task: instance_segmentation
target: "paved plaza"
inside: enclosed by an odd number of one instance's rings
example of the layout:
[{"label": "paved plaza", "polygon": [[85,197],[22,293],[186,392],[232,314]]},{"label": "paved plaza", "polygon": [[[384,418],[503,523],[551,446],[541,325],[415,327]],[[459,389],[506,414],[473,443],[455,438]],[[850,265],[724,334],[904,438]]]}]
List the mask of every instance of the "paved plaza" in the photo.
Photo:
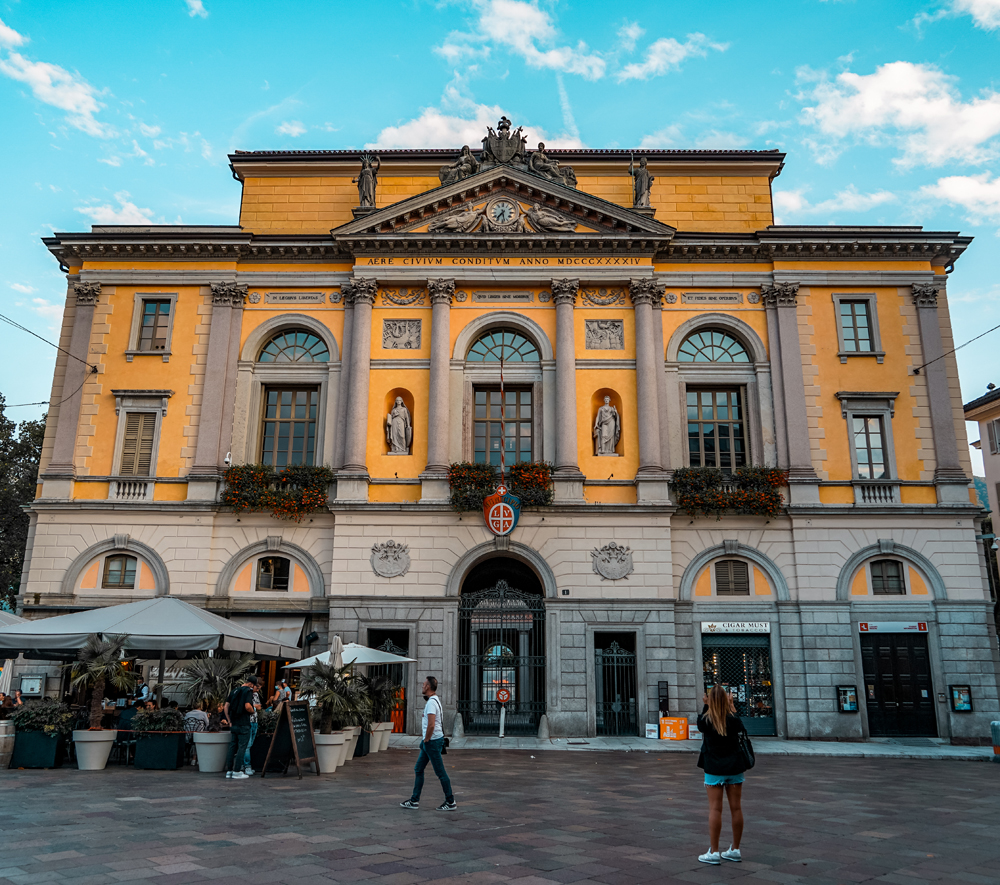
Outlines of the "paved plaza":
[{"label": "paved plaza", "polygon": [[78,885],[153,880],[158,884],[212,882],[218,885],[315,885],[338,882],[542,885],[546,883],[709,883],[739,880],[785,883],[997,883],[1000,869],[1000,766],[981,761],[762,756],[744,788],[746,827],[742,863],[709,868],[695,859],[707,847],[705,796],[693,753],[454,751],[445,756],[460,807],[456,813],[435,812],[442,798],[430,768],[420,811],[409,813],[396,805],[409,794],[415,752],[397,748],[350,763],[333,777],[226,779],[188,769],[176,772],[137,771],[112,765],[103,773],[69,770],[0,772],[0,884],[62,882]]}]

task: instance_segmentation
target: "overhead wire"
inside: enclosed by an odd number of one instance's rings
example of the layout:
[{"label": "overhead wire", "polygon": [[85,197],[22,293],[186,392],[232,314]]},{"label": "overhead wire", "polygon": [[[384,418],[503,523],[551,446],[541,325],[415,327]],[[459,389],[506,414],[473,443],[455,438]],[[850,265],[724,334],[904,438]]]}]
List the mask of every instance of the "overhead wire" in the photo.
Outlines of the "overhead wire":
[{"label": "overhead wire", "polygon": [[949,355],[954,353],[968,345],[990,333],[1000,329],[1000,324],[991,328],[947,352],[946,352],[922,365],[914,368],[914,374],[919,375],[921,370],[926,367]]}]

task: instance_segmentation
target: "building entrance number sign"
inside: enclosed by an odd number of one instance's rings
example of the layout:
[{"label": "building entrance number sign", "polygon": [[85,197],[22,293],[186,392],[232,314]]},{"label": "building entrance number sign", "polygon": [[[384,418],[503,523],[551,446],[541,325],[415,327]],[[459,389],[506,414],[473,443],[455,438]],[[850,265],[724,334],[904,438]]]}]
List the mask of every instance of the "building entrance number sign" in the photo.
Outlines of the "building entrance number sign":
[{"label": "building entrance number sign", "polygon": [[501,536],[509,535],[516,526],[520,515],[521,502],[518,497],[510,493],[504,484],[500,483],[493,494],[487,497],[484,502],[484,516],[487,527],[494,535]]},{"label": "building entrance number sign", "polygon": [[928,633],[927,622],[907,622],[886,621],[882,622],[859,622],[859,633],[902,633],[911,632]]},{"label": "building entrance number sign", "polygon": [[510,701],[511,696],[509,690],[505,688],[500,688],[496,694],[496,698],[497,702],[501,704],[505,704]]}]

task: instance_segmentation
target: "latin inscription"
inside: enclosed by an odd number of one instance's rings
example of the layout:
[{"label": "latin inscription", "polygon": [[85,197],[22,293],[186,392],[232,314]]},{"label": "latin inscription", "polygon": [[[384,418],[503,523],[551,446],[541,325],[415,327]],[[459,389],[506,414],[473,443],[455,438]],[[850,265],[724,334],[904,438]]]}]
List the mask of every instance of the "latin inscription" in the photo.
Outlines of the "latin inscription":
[{"label": "latin inscription", "polygon": [[682,303],[727,303],[738,304],[743,303],[743,295],[740,293],[684,293],[682,296]]},{"label": "latin inscription", "polygon": [[275,303],[279,304],[288,303],[325,303],[326,297],[324,293],[278,293],[270,292],[265,294],[266,303]]},{"label": "latin inscription", "polygon": [[554,267],[589,266],[637,266],[650,264],[650,260],[636,257],[586,256],[522,257],[371,257],[359,259],[358,264],[364,266],[474,266],[501,267],[522,267],[531,266]]}]

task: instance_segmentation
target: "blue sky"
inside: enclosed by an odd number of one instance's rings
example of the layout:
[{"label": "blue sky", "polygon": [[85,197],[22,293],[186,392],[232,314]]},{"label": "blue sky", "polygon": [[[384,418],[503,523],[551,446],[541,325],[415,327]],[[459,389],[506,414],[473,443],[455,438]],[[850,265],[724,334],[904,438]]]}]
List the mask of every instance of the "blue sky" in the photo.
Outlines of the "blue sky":
[{"label": "blue sky", "polygon": [[[239,149],[360,148],[366,146],[445,147],[477,142],[502,112],[552,146],[778,148],[788,153],[785,169],[774,185],[780,223],[915,224],[977,236],[948,284],[958,343],[1000,323],[1000,284],[996,276],[1000,218],[1000,0],[947,0],[925,3],[829,2],[806,0],[685,4],[488,0],[294,3],[209,0],[162,0],[156,3],[0,2],[0,102],[3,212],[0,216],[0,311],[49,338],[57,335],[65,282],[39,239],[55,230],[83,230],[92,223],[237,223],[240,189],[227,170],[226,153]],[[0,324],[0,390],[11,404],[48,398],[54,351],[21,332]],[[1000,344],[1000,330],[959,352],[964,397],[971,399],[1000,377],[991,358]],[[45,407],[11,409],[11,417],[36,417]]]}]

